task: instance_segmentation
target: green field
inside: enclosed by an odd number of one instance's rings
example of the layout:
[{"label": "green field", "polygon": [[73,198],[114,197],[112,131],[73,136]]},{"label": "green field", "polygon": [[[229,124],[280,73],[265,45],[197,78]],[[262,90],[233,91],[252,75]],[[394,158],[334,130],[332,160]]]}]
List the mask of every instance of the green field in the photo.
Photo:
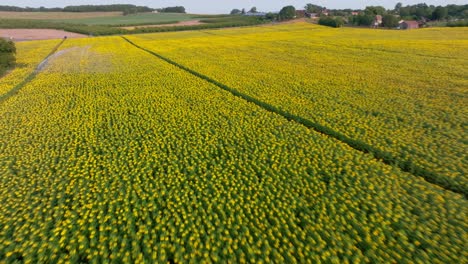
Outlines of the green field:
[{"label": "green field", "polygon": [[142,13],[138,14],[123,16],[95,17],[90,18],[68,19],[57,19],[49,20],[55,22],[61,22],[77,24],[98,25],[129,25],[152,24],[157,24],[171,22],[177,22],[191,20],[195,19],[200,16],[190,14],[170,13],[161,13],[157,14],[149,13]]}]

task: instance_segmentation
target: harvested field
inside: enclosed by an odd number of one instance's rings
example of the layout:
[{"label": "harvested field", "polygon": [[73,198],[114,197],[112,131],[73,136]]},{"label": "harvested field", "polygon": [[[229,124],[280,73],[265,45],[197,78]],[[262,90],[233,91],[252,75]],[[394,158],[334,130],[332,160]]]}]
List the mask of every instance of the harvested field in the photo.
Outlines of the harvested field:
[{"label": "harvested field", "polygon": [[126,27],[120,27],[127,30],[133,30],[139,28],[159,27],[163,27],[180,26],[193,26],[195,25],[206,24],[199,21],[201,20],[191,20],[189,21],[182,21],[178,23],[165,24],[153,25],[132,26]]},{"label": "harvested field", "polygon": [[11,39],[14,41],[42,40],[51,39],[59,39],[65,36],[68,38],[79,38],[88,37],[85,35],[60,30],[50,29],[0,29],[0,37]]},{"label": "harvested field", "polygon": [[41,20],[60,19],[80,19],[89,18],[104,17],[108,17],[121,16],[123,12],[82,12],[84,13],[78,12],[14,12],[0,11],[0,19],[37,19]]}]

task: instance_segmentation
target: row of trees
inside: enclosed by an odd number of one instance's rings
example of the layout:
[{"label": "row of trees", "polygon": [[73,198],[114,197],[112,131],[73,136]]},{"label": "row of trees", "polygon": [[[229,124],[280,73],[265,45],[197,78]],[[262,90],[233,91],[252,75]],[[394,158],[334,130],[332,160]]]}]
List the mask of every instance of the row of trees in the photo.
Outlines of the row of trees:
[{"label": "row of trees", "polygon": [[[424,3],[404,6],[402,3],[398,3],[393,9],[388,10],[382,6],[367,6],[364,10],[356,9],[331,9],[327,10],[330,15],[335,16],[340,16],[345,17],[350,16],[355,12],[361,13],[363,15],[381,15],[390,14],[397,15],[405,19],[422,19],[422,18],[435,20],[450,19],[464,19],[468,18],[468,5],[454,5],[440,6],[428,5]],[[307,4],[305,8],[309,13],[321,13],[321,10],[325,10],[327,8],[311,4]]]},{"label": "row of trees", "polygon": [[153,9],[145,6],[139,6],[128,4],[113,4],[111,5],[83,5],[71,6],[67,6],[62,10],[65,12],[125,12],[130,10],[134,10],[135,13],[145,12],[149,12],[153,11]]},{"label": "row of trees", "polygon": [[63,8],[49,8],[41,7],[37,8],[29,7],[22,8],[24,7],[8,6],[0,6],[0,11],[28,12],[125,12],[130,10],[134,10],[136,12],[150,12],[155,10],[146,6],[139,6],[128,4],[113,4],[111,5],[87,5],[67,6]]},{"label": "row of trees", "polygon": [[169,7],[157,9],[155,10],[162,13],[186,13],[186,11],[185,7],[181,6],[175,6],[173,7]]},{"label": "row of trees", "polygon": [[[230,13],[231,15],[246,14],[246,10],[244,7],[242,10],[238,9],[233,9]],[[247,12],[252,13],[258,13],[258,11],[256,7],[253,7]]]},{"label": "row of trees", "polygon": [[125,15],[141,13],[156,11],[163,13],[186,13],[185,7],[181,6],[169,7],[157,9],[150,8],[146,6],[138,6],[130,4],[113,4],[111,5],[87,5],[67,6],[63,8],[52,8],[38,7],[40,8],[25,7],[25,8],[13,6],[0,6],[0,11],[19,12],[121,12]]},{"label": "row of trees", "polygon": [[15,65],[16,59],[15,55],[16,53],[16,49],[15,44],[11,41],[0,38],[0,78],[7,70]]},{"label": "row of trees", "polygon": [[37,8],[29,7],[20,7],[14,6],[0,5],[0,11],[15,12],[62,12],[63,10],[63,8],[49,8],[41,7]]},{"label": "row of trees", "polygon": [[457,18],[461,19],[468,18],[468,5],[454,5],[440,6],[428,5],[424,3],[420,4],[404,6],[402,3],[398,3],[393,10],[389,11],[394,14],[400,15],[402,17],[412,17],[416,19],[426,18],[430,19],[439,20],[449,18]]},{"label": "row of trees", "polygon": [[338,28],[338,27],[342,27],[345,23],[344,19],[341,17],[334,17],[324,16],[319,19],[318,23],[321,25]]}]

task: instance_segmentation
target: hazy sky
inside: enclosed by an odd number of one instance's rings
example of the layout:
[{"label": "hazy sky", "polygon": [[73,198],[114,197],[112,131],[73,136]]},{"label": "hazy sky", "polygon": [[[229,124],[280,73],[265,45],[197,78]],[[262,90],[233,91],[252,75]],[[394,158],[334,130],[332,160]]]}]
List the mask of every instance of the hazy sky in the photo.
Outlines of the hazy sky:
[{"label": "hazy sky", "polygon": [[424,2],[430,5],[465,4],[467,4],[468,0],[403,0],[399,1],[387,0],[319,0],[315,1],[309,0],[291,0],[287,1],[267,0],[126,0],[121,0],[117,1],[109,0],[96,0],[92,1],[86,0],[1,0],[0,5],[8,5],[37,7],[41,6],[50,7],[62,7],[68,5],[101,4],[131,3],[137,5],[143,5],[155,8],[180,5],[185,6],[189,13],[228,13],[234,8],[244,8],[249,9],[255,5],[259,11],[279,11],[283,6],[292,5],[299,9],[309,2],[327,7],[333,9],[354,8],[352,9],[363,8],[368,5],[381,5],[387,8],[393,8],[397,2],[402,2],[404,5]]}]

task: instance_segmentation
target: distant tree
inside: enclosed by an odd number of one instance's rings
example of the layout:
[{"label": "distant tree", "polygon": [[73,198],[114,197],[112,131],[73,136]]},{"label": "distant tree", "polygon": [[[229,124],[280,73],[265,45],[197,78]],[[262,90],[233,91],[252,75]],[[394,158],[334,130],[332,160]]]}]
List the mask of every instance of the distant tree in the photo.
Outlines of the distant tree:
[{"label": "distant tree", "polygon": [[257,13],[258,12],[256,7],[252,7],[249,12],[252,13]]},{"label": "distant tree", "polygon": [[67,6],[61,11],[70,12],[107,12],[116,11],[127,12],[125,11],[136,9],[138,13],[139,12],[150,12],[154,10],[154,9],[144,6],[137,6],[129,4],[114,4],[110,5],[89,5],[71,6]]},{"label": "distant tree", "polygon": [[391,14],[387,14],[382,17],[382,23],[384,27],[390,28],[394,28],[398,27],[399,23],[399,20],[397,16]]},{"label": "distant tree", "polygon": [[374,21],[375,17],[374,15],[359,14],[359,15],[353,17],[353,21],[352,21],[354,25],[363,26],[371,26]]},{"label": "distant tree", "polygon": [[279,19],[282,20],[288,20],[292,19],[296,17],[296,10],[294,6],[284,6],[279,13]]},{"label": "distant tree", "polygon": [[230,13],[231,15],[235,15],[243,13],[242,12],[242,11],[238,9],[233,9]]},{"label": "distant tree", "polygon": [[336,17],[322,16],[319,20],[318,24],[319,23],[321,25],[338,28],[343,26],[344,24],[344,20],[340,17]]},{"label": "distant tree", "polygon": [[398,13],[402,18],[410,16],[410,8],[408,7],[403,7],[401,8],[400,8]]},{"label": "distant tree", "polygon": [[440,6],[439,6],[437,7],[436,7],[432,14],[432,19],[436,20],[440,20],[445,19],[448,15],[448,9],[444,7]]},{"label": "distant tree", "polygon": [[382,6],[367,6],[365,10],[364,11],[366,15],[384,15],[386,13],[386,9]]},{"label": "distant tree", "polygon": [[4,74],[10,67],[14,66],[16,59],[15,55],[16,53],[16,48],[14,42],[0,38],[0,76]]},{"label": "distant tree", "polygon": [[246,11],[244,7],[241,12],[241,14],[246,14]]},{"label": "distant tree", "polygon": [[266,14],[265,18],[269,20],[276,20],[278,19],[278,15],[270,12]]},{"label": "distant tree", "polygon": [[185,7],[181,6],[177,6],[173,7],[168,7],[160,9],[159,11],[163,13],[186,13]]},{"label": "distant tree", "polygon": [[404,5],[400,2],[398,2],[395,6],[394,10],[399,13],[400,10],[403,6]]},{"label": "distant tree", "polygon": [[308,4],[304,7],[307,12],[310,13],[319,13],[326,8],[318,5],[317,5],[309,3],[310,4]]}]

